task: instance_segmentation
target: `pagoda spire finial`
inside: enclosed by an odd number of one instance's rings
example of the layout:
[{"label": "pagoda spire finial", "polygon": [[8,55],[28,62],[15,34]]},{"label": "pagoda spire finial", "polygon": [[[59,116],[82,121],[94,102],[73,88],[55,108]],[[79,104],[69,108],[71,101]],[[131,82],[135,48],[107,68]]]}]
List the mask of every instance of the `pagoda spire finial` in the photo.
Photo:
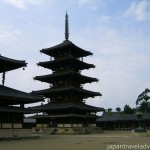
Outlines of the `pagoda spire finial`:
[{"label": "pagoda spire finial", "polygon": [[65,24],[65,39],[68,40],[69,38],[69,29],[68,16],[67,11],[66,11]]}]

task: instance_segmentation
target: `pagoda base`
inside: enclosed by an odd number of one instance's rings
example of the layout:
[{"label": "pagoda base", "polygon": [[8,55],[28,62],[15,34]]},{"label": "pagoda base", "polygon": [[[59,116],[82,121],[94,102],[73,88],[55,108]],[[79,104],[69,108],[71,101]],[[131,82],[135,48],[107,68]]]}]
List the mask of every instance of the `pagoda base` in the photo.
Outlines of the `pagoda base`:
[{"label": "pagoda base", "polygon": [[49,134],[47,135],[56,134],[94,134],[103,133],[103,131],[101,127],[61,127],[51,128],[53,127],[48,128],[36,127],[34,128],[32,128],[32,133],[37,134]]}]

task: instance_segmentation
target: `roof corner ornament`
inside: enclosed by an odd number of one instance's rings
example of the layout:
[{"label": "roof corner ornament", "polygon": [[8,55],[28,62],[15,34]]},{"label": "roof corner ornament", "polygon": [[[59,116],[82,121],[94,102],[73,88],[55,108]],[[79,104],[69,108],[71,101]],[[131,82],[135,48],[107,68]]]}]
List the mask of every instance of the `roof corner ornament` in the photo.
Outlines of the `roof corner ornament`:
[{"label": "roof corner ornament", "polygon": [[65,39],[68,40],[69,38],[69,29],[68,16],[67,11],[66,11],[65,24]]}]

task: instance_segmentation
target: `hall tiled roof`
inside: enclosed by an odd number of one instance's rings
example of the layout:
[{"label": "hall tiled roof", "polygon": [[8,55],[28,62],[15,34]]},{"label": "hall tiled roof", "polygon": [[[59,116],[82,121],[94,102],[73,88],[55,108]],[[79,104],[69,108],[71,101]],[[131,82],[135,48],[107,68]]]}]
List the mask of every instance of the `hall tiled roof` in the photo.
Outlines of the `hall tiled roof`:
[{"label": "hall tiled roof", "polygon": [[98,111],[104,111],[104,109],[99,107],[92,106],[82,103],[59,103],[55,104],[48,104],[32,107],[30,107],[30,109],[42,111],[46,111],[61,110],[74,109],[78,110],[89,111],[97,112]]},{"label": "hall tiled roof", "polygon": [[69,117],[67,118],[71,117],[84,118],[95,118],[95,119],[99,117],[100,116],[94,115],[89,115],[75,114],[54,114],[56,115],[52,114],[53,115],[35,115],[28,118],[36,118],[34,119],[43,118],[64,118],[64,117],[66,118]]},{"label": "hall tiled roof", "polygon": [[27,63],[24,61],[17,60],[8,58],[0,55],[0,73],[4,72],[9,71],[20,68],[21,67],[26,67]]},{"label": "hall tiled roof", "polygon": [[[137,118],[136,114],[118,114],[112,115],[114,114],[110,115],[108,114],[107,116],[105,112],[105,115],[102,115],[100,119],[99,117],[97,120],[99,122],[110,122],[125,121],[136,121],[137,119]],[[143,119],[144,120],[150,120],[150,113],[146,113],[145,114],[144,113],[142,117]]]},{"label": "hall tiled roof", "polygon": [[17,113],[30,114],[34,113],[38,113],[40,111],[35,110],[31,110],[31,109],[24,108],[13,106],[0,106],[0,112],[4,112]]},{"label": "hall tiled roof", "polygon": [[14,89],[1,85],[0,86],[0,104],[7,104],[11,105],[22,104],[34,103],[35,102],[43,101],[43,97],[38,95],[38,96],[36,95],[24,92]]}]

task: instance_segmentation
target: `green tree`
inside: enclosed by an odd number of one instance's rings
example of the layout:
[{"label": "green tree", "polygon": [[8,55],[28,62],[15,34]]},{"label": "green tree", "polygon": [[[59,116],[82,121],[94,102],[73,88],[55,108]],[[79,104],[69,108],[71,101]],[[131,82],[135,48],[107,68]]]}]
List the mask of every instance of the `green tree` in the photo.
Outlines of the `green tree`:
[{"label": "green tree", "polygon": [[107,114],[110,115],[112,115],[112,108],[108,108],[107,110]]},{"label": "green tree", "polygon": [[117,112],[121,112],[121,108],[119,107],[117,107],[116,110]]},{"label": "green tree", "polygon": [[124,113],[127,114],[133,114],[134,112],[134,111],[130,106],[126,104],[124,107]]},{"label": "green tree", "polygon": [[150,111],[149,102],[148,101],[144,101],[140,103],[139,110],[144,113],[149,113]]},{"label": "green tree", "polygon": [[112,112],[112,108],[108,108],[107,111],[108,112]]},{"label": "green tree", "polygon": [[142,92],[138,97],[136,103],[136,105],[138,105],[139,110],[144,113],[146,113],[150,112],[150,102],[148,101],[150,98],[150,96],[148,95],[150,92],[150,90],[148,89],[144,89],[146,90]]}]

